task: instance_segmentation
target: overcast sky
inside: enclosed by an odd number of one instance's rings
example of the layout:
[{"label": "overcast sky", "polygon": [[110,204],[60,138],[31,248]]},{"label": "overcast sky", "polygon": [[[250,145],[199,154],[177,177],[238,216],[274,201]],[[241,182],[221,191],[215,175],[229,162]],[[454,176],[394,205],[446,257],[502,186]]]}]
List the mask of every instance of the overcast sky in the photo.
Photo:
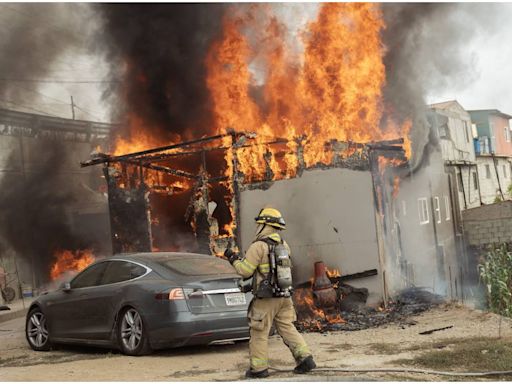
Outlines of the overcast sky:
[{"label": "overcast sky", "polygon": [[[448,80],[443,89],[433,90],[426,96],[427,104],[454,99],[457,99],[465,109],[482,109],[495,108],[512,115],[512,4],[501,3],[499,15],[493,16],[486,27],[476,33],[467,43],[468,59],[468,69],[452,81]],[[102,100],[104,85],[95,83],[79,84],[56,83],[42,84],[19,83],[16,87],[22,87],[27,94],[33,98],[29,105],[8,103],[8,100],[0,100],[0,106],[30,112],[43,111],[49,114],[65,117],[71,117],[70,96],[73,95],[75,102],[80,109],[76,109],[77,118],[100,121],[110,121],[110,106]],[[83,45],[68,51],[61,55],[47,77],[57,79],[101,80],[107,78],[108,64],[100,54],[90,52],[90,46]],[[14,16],[23,17],[19,10],[15,12],[12,6],[5,7],[0,4],[0,22],[8,27],[10,18]],[[307,13],[314,14],[314,5],[304,5]],[[296,9],[292,19],[297,20]]]},{"label": "overcast sky", "polygon": [[432,103],[455,99],[467,110],[476,109],[498,109],[505,113],[512,114],[512,3],[503,3],[498,5],[501,13],[493,20],[489,20],[488,29],[481,30],[472,41],[468,41],[467,49],[473,55],[468,73],[460,74],[465,81],[458,80],[442,89],[427,95],[427,103]]}]

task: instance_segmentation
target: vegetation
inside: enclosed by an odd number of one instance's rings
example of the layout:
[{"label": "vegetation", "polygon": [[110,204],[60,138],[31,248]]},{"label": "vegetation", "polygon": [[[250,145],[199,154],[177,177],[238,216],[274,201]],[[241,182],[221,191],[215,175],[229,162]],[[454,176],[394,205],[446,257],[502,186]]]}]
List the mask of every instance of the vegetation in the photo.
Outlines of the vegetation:
[{"label": "vegetation", "polygon": [[506,243],[501,245],[492,247],[487,253],[483,262],[478,266],[481,279],[487,291],[488,304],[491,311],[512,318],[512,255]]},{"label": "vegetation", "polygon": [[464,338],[458,339],[448,339],[438,343],[437,348],[444,347],[441,349],[435,350],[431,350],[411,359],[398,359],[392,363],[417,366],[430,369],[439,370],[480,371],[494,371],[509,370],[512,365],[512,344],[510,340],[480,337],[471,339]]},{"label": "vegetation", "polygon": [[507,188],[507,192],[509,196],[512,196],[512,182]]}]

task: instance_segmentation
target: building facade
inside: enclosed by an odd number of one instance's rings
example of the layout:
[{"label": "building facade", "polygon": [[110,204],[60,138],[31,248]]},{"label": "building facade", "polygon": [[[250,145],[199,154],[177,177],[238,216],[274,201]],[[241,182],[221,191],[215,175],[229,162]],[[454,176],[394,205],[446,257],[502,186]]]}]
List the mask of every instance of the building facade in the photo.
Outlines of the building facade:
[{"label": "building facade", "polygon": [[491,204],[498,201],[507,200],[512,198],[510,191],[512,183],[512,134],[509,121],[512,117],[495,109],[489,110],[475,110],[469,111],[472,121],[476,128],[477,132],[477,138],[475,141],[476,161],[478,166],[479,180],[481,187],[481,198],[483,204]]}]

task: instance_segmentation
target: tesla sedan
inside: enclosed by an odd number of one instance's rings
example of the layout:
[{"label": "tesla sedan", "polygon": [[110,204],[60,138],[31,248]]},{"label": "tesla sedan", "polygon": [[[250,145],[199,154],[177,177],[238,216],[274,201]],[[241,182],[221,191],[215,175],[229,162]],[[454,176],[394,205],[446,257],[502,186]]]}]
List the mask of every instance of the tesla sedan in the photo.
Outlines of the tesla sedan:
[{"label": "tesla sedan", "polygon": [[26,338],[31,348],[38,351],[49,350],[52,344],[59,343],[87,344],[117,348],[129,355],[147,354],[156,349],[188,345],[209,344],[227,340],[248,339],[249,333],[246,315],[251,295],[242,293],[239,287],[240,277],[227,261],[213,256],[195,254],[162,252],[119,255],[93,263],[58,290],[40,295],[30,306],[26,320]]}]

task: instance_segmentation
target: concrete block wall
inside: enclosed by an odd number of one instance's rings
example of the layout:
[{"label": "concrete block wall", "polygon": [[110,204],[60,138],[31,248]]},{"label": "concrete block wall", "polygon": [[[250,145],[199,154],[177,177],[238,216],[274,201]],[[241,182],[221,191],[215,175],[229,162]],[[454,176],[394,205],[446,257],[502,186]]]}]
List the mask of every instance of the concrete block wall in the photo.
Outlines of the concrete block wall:
[{"label": "concrete block wall", "polygon": [[465,210],[462,214],[464,231],[469,245],[481,245],[504,242],[512,242],[512,200]]}]

